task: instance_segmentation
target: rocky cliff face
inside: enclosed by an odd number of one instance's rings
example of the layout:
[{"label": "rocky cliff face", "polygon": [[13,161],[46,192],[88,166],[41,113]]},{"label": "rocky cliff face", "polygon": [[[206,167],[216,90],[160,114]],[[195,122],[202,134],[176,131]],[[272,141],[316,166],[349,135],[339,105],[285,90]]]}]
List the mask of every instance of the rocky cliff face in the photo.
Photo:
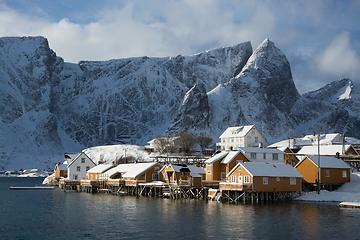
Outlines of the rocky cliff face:
[{"label": "rocky cliff face", "polygon": [[[78,150],[82,147],[119,143],[142,144],[165,132],[175,134],[186,131],[213,137],[216,142],[218,137],[228,126],[255,124],[265,136],[268,142],[320,130],[325,132],[336,131],[360,138],[359,109],[359,95],[349,79],[331,83],[322,89],[300,96],[296,89],[292,78],[290,66],[285,56],[268,38],[253,53],[250,41],[230,47],[216,49],[190,56],[182,56],[159,58],[139,57],[98,62],[92,61],[81,61],[77,64],[66,63],[49,48],[47,40],[42,37],[29,37],[27,38],[0,38],[0,82],[1,86],[0,101],[0,130],[1,150],[0,169],[12,165],[13,161],[26,158],[30,167],[35,167],[34,162],[45,164],[44,156]],[[52,161],[48,167],[54,167]],[[40,157],[29,157],[35,155]]]},{"label": "rocky cliff face", "polygon": [[[288,120],[292,108],[300,96],[293,82],[290,66],[285,55],[267,38],[253,53],[242,70],[236,77],[232,78],[226,83],[220,85],[208,92],[210,115],[208,124],[202,126],[209,126],[201,130],[212,136],[218,136],[229,126],[235,126],[251,124],[255,124],[266,137],[269,140],[280,138],[287,133],[292,131],[293,126]],[[182,130],[186,130],[194,126],[184,117],[181,118],[184,121]],[[177,115],[186,116],[184,109],[190,108],[182,106]],[[189,131],[199,131],[194,128]],[[180,125],[177,118],[177,124]]]},{"label": "rocky cliff face", "polygon": [[360,121],[359,117],[360,107],[359,102],[360,98],[360,94],[357,88],[355,87],[350,79],[346,78],[331,83],[315,91],[304,94],[295,104],[291,112],[291,120],[296,127],[295,132],[299,135],[315,133],[319,132],[324,133],[338,132],[350,136],[356,136],[358,139],[360,135]]}]

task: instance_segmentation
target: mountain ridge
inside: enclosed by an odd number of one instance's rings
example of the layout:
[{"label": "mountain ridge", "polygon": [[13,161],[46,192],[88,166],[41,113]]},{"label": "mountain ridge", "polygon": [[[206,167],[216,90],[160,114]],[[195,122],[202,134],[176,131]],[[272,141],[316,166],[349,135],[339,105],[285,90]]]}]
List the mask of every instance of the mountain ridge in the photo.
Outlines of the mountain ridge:
[{"label": "mountain ridge", "polygon": [[[77,151],[83,147],[112,144],[143,144],[162,133],[175,134],[184,131],[213,137],[215,143],[222,131],[229,126],[255,124],[263,133],[269,143],[285,138],[308,133],[315,130],[328,131],[337,131],[356,137],[360,136],[360,124],[356,116],[360,114],[358,91],[349,79],[337,81],[319,92],[314,91],[300,96],[293,82],[290,65],[285,56],[268,38],[253,52],[250,41],[229,47],[218,48],[189,56],[181,56],[157,58],[141,57],[117,59],[106,61],[80,61],[76,64],[66,62],[49,48],[48,41],[43,37],[9,37],[0,39],[0,82],[1,86],[0,109],[1,150],[0,169],[13,164],[14,159],[34,155],[40,156],[25,161],[46,164],[51,160],[43,158],[52,154],[61,155],[65,152]],[[329,97],[320,94],[327,89]]]}]

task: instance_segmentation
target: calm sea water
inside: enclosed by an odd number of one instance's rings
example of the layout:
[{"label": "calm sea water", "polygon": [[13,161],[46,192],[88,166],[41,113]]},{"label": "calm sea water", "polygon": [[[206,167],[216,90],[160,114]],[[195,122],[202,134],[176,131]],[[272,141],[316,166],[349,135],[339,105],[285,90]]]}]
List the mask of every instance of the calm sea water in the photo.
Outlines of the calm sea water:
[{"label": "calm sea water", "polygon": [[121,196],[102,194],[96,194],[65,192],[57,188],[53,190],[34,190],[10,191],[9,186],[34,186],[42,182],[43,178],[0,178],[0,239],[339,239],[360,239],[360,209],[340,209],[336,203],[307,203],[299,202],[253,205],[235,204],[225,204],[200,200],[176,200],[156,198]]}]

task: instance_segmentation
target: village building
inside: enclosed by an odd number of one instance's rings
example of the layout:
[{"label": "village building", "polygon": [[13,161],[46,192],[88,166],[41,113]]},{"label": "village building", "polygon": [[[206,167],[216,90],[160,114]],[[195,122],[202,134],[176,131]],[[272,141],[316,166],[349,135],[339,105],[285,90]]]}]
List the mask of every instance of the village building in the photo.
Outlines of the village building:
[{"label": "village building", "polygon": [[180,147],[180,137],[178,136],[160,136],[158,137],[153,139],[148,142],[148,145],[145,146],[145,150],[150,153],[152,152],[156,152],[161,154],[168,153],[179,153],[182,151]]},{"label": "village building", "polygon": [[205,171],[206,169],[206,183],[203,182],[203,184],[214,185],[218,185],[219,181],[224,181],[226,180],[226,176],[238,162],[243,162],[248,160],[245,156],[242,151],[222,151],[209,159],[205,161],[206,166]]},{"label": "village building", "polygon": [[301,185],[303,176],[291,166],[281,163],[250,162],[239,162],[227,175],[227,182],[220,182],[219,187],[222,190],[251,191],[254,192],[301,192]]},{"label": "village building", "polygon": [[[305,146],[300,149],[297,153],[299,160],[305,159],[304,158],[308,155],[318,155],[318,150],[320,147],[320,155],[334,156],[335,157],[338,155],[358,155],[357,151],[351,146],[353,145],[319,145],[319,147],[314,145],[315,146]],[[345,160],[347,159],[342,159]]]},{"label": "village building", "polygon": [[294,167],[300,161],[293,150],[292,150],[288,147],[279,147],[281,148],[276,148],[279,150],[283,152],[284,152],[284,164],[288,164]]},{"label": "village building", "polygon": [[282,151],[278,149],[270,148],[265,148],[245,147],[238,147],[234,149],[237,150],[241,151],[246,158],[249,162],[258,162],[279,163],[284,163],[285,160],[284,156],[286,154]]},{"label": "village building", "polygon": [[318,161],[320,156],[320,184],[342,184],[350,181],[350,166],[342,160],[332,156],[324,156],[308,155],[301,161],[295,166],[296,170],[300,172],[304,177],[304,182],[314,184],[319,182],[318,176],[319,168]]},{"label": "village building", "polygon": [[109,164],[100,164],[96,166],[87,171],[87,180],[96,180],[100,179],[100,176],[102,176],[104,172],[105,172],[114,167],[115,167],[115,165]]},{"label": "village building", "polygon": [[148,163],[121,164],[104,172],[103,174],[103,178],[107,178],[106,183],[116,185],[122,184],[134,186],[143,183],[147,183],[155,181],[159,181],[159,172],[161,167],[162,167],[159,163],[155,162],[150,162]]},{"label": "village building", "polygon": [[[68,172],[67,180],[72,181],[79,181],[85,179],[86,179],[87,171],[97,165],[83,152],[77,154],[77,155],[73,160],[71,157],[72,161],[67,165],[67,174]],[[69,155],[65,155],[66,160],[69,160]]]},{"label": "village building", "polygon": [[226,151],[232,150],[237,147],[258,147],[263,145],[263,138],[264,138],[260,131],[257,129],[255,125],[247,125],[249,126],[228,127],[220,136],[220,143],[216,143],[217,150]]},{"label": "village building", "polygon": [[60,163],[59,161],[58,165],[57,163],[54,170],[54,174],[53,176],[54,180],[58,180],[62,178],[67,178],[67,164],[64,164],[67,162],[63,163]]},{"label": "village building", "polygon": [[162,181],[168,184],[174,185],[177,186],[184,186],[195,187],[199,188],[202,187],[202,180],[205,180],[205,171],[203,168],[192,165],[180,164],[170,164],[163,166],[163,167],[160,171],[160,181]]}]

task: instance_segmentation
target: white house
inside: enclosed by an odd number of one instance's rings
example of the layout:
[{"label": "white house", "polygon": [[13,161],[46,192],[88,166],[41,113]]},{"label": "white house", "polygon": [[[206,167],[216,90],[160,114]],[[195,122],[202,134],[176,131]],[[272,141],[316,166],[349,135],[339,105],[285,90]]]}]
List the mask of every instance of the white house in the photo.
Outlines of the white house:
[{"label": "white house", "polygon": [[263,138],[264,138],[260,131],[257,129],[255,125],[250,125],[246,126],[229,127],[221,134],[220,139],[220,143],[216,144],[218,150],[226,151],[234,149],[236,147],[257,147],[263,144]]},{"label": "white house", "polygon": [[284,163],[284,158],[285,152],[275,148],[265,148],[245,147],[238,147],[234,149],[236,150],[240,150],[250,162],[257,162],[278,163]]},{"label": "white house", "polygon": [[[85,179],[86,179],[87,171],[97,165],[83,152],[80,152],[68,165],[68,174],[67,179],[73,181],[79,181]],[[65,155],[68,156],[70,155]]]}]

